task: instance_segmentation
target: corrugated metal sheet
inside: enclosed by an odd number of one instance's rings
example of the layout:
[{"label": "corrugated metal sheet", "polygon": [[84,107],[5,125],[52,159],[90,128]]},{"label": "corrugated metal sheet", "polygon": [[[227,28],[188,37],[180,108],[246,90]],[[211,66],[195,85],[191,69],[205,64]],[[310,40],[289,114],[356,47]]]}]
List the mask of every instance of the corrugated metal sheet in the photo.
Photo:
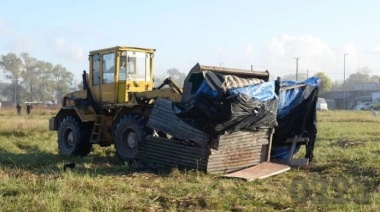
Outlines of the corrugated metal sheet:
[{"label": "corrugated metal sheet", "polygon": [[204,171],[208,173],[227,173],[258,164],[263,161],[265,161],[268,143],[272,131],[269,129],[261,129],[263,130],[251,131],[244,131],[236,132],[232,134],[224,135],[218,137],[219,146],[218,150],[212,150],[209,145],[200,146],[194,143],[174,140],[163,138],[148,136],[146,140],[140,145],[141,159],[147,162],[175,167],[196,169]]},{"label": "corrugated metal sheet", "polygon": [[150,128],[158,130],[168,134],[173,135],[177,138],[184,140],[190,140],[195,142],[200,145],[207,144],[210,139],[209,135],[187,124],[177,117],[173,110],[171,101],[163,98],[159,98],[156,102],[152,111],[149,117],[149,120],[147,124]]},{"label": "corrugated metal sheet", "polygon": [[246,78],[238,77],[235,75],[223,75],[210,71],[205,71],[203,76],[208,85],[214,90],[223,90],[225,93],[228,89],[242,87],[250,85],[254,85],[264,83],[264,80],[256,78],[250,77],[252,78]]},{"label": "corrugated metal sheet", "polygon": [[241,131],[230,134],[223,135],[218,137],[219,146],[217,151],[212,151],[212,154],[209,155],[208,161],[207,172],[216,173],[226,173],[238,170],[246,167],[255,165],[265,160],[266,156],[266,152],[269,141],[271,131],[268,129],[261,129],[263,130],[249,131]]},{"label": "corrugated metal sheet", "polygon": [[267,129],[262,129],[264,130],[250,131],[241,131],[229,134],[219,136],[217,139],[212,142],[219,146],[218,147],[217,149],[229,148],[234,147],[238,148],[241,146],[248,146],[263,145],[268,144],[268,139],[271,132]]},{"label": "corrugated metal sheet", "polygon": [[209,154],[209,150],[205,147],[197,146],[192,146],[180,141],[163,138],[148,136],[144,142],[140,144],[141,159],[147,162],[175,167],[178,167],[196,169],[205,170],[207,165],[207,158]]}]

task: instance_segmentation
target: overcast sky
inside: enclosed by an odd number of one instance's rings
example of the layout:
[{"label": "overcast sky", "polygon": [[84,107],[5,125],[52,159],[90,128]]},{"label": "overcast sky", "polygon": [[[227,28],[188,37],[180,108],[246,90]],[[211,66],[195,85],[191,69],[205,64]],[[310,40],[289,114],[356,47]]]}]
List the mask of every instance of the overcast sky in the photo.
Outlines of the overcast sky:
[{"label": "overcast sky", "polygon": [[62,1],[40,0],[0,0],[0,54],[28,52],[32,57],[56,64],[61,64],[74,74],[79,82],[82,70],[88,70],[88,52],[92,50],[120,45],[152,48],[156,48],[155,63],[157,75],[162,75],[172,67],[186,73],[198,62],[203,65],[210,65],[249,69],[252,67],[256,70],[269,70],[272,76],[295,74],[296,64],[295,57],[299,57],[299,73],[304,73],[308,70],[310,75],[323,71],[334,80],[343,80],[344,64],[343,56],[346,52],[346,77],[360,68],[369,67],[372,75],[380,75],[380,1],[372,0],[318,0],[264,0],[260,1],[252,0],[142,0],[138,1],[118,0],[70,0]]}]

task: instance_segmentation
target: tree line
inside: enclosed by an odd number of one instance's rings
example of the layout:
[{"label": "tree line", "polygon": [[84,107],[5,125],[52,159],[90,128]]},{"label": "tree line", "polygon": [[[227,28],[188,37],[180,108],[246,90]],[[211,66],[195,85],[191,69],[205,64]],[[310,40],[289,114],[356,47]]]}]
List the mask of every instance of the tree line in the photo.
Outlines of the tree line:
[{"label": "tree line", "polygon": [[[380,77],[377,75],[370,75],[371,71],[369,67],[365,67],[363,68],[359,68],[355,73],[349,74],[345,80],[346,81],[337,81],[339,80],[334,81],[329,78],[324,72],[319,72],[314,75],[320,79],[319,91],[319,95],[320,94],[331,91],[335,91],[352,90],[354,86],[354,84],[359,83],[380,83]],[[293,80],[297,77],[293,74],[289,74],[291,75],[285,75],[281,78],[284,80]],[[307,74],[301,73],[300,73],[298,77],[300,81],[304,80],[308,78]]]},{"label": "tree line", "polygon": [[[75,87],[73,82],[74,74],[60,64],[54,66],[52,63],[40,60],[29,55],[29,53],[24,52],[19,55],[13,53],[9,53],[5,55],[1,55],[0,62],[0,68],[8,82],[0,82],[0,95],[14,102],[35,101],[57,100],[59,102],[65,94],[74,90],[80,89],[79,86]],[[319,72],[315,74],[321,80],[320,87],[320,93],[324,93],[329,91],[350,90],[355,83],[379,82],[379,75],[370,75],[371,70],[367,67],[358,69],[356,73],[350,74],[347,78],[344,83],[337,81],[333,82],[324,72]],[[162,83],[165,78],[169,76],[182,87],[186,74],[181,72],[175,68],[166,71],[167,76],[155,76],[155,85],[157,86]],[[286,80],[295,79],[295,75],[284,75],[281,79]],[[298,78],[301,80],[307,79],[308,75],[300,73]]]},{"label": "tree line", "polygon": [[4,75],[8,82],[1,82],[1,95],[14,102],[35,101],[58,100],[59,102],[63,95],[74,89],[73,88],[73,82],[74,74],[69,71],[60,64],[54,66],[52,63],[40,60],[29,55],[29,53],[24,52],[19,55],[13,53],[9,53],[5,55],[1,55],[0,62],[0,69],[2,69]]},{"label": "tree line", "polygon": [[154,76],[154,86],[156,87],[162,84],[167,77],[171,77],[173,81],[177,84],[179,85],[177,86],[183,87],[184,81],[187,75],[187,74],[184,73],[175,68],[171,68],[166,71],[166,75],[156,76]]}]

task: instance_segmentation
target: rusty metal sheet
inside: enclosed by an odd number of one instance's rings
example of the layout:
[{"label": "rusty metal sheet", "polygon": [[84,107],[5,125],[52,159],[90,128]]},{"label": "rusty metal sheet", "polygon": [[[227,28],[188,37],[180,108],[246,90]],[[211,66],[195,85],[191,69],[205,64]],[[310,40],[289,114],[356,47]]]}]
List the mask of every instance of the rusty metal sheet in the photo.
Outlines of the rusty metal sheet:
[{"label": "rusty metal sheet", "polygon": [[270,130],[268,129],[260,129],[262,130],[257,130],[253,131],[245,130],[237,132],[230,134],[221,135],[213,141],[213,148],[217,150],[220,150],[232,147],[237,147],[235,148],[250,146],[261,145],[265,145],[269,143]]},{"label": "rusty metal sheet", "polygon": [[201,145],[209,143],[210,137],[208,134],[201,131],[189,125],[177,117],[172,108],[172,103],[170,100],[159,98],[156,102],[154,107],[149,117],[149,120],[147,124],[150,128],[158,130],[171,135],[177,138],[184,140],[190,140],[195,142]]},{"label": "rusty metal sheet", "polygon": [[207,158],[209,154],[209,149],[201,146],[194,146],[188,144],[184,142],[163,138],[148,136],[145,141],[141,143],[140,148],[140,158],[146,162],[151,163],[173,167],[186,168],[194,169],[205,170],[207,165]]},{"label": "rusty metal sheet", "polygon": [[207,172],[218,173],[226,173],[250,166],[255,165],[261,162],[261,158],[262,146],[250,146],[252,147],[240,148],[231,148],[226,151],[218,151],[209,156],[208,161],[207,168]]},{"label": "rusty metal sheet", "polygon": [[229,174],[223,175],[223,177],[240,178],[241,178],[247,181],[252,181],[257,179],[261,179],[265,178],[285,172],[289,170],[290,170],[290,166],[286,165],[267,162],[264,162],[254,166],[238,171]]},{"label": "rusty metal sheet", "polygon": [[[141,159],[148,162],[175,167],[181,167],[201,170],[210,173],[227,173],[258,164],[266,160],[268,144],[264,145],[260,144],[269,142],[257,142],[257,136],[253,136],[252,134],[257,133],[262,141],[265,137],[264,136],[265,134],[268,141],[270,135],[265,132],[251,132],[253,131],[245,132],[245,131],[241,133],[237,132],[233,135],[219,136],[220,146],[219,150],[212,150],[209,145],[198,145],[194,143],[174,140],[163,138],[148,136],[146,140],[140,144]],[[245,135],[251,139],[243,139]],[[241,139],[241,143],[237,142]]]}]

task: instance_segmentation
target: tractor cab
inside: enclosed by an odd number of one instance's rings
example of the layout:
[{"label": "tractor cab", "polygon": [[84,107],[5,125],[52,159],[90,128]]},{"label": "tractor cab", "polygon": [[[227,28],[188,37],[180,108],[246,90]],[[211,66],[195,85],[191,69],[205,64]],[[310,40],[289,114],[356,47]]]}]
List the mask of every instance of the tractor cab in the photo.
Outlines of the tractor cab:
[{"label": "tractor cab", "polygon": [[115,47],[91,51],[89,57],[90,67],[88,83],[95,101],[105,104],[110,103],[127,103],[131,98],[131,92],[138,92],[149,91],[153,89],[153,62],[155,49],[117,46]]}]

